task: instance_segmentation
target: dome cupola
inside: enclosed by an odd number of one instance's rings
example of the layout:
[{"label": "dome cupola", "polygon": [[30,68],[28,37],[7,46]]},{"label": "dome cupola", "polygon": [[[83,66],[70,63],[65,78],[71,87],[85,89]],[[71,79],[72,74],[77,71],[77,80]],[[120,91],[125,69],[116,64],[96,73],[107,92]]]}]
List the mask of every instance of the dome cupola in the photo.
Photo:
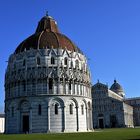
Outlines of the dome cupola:
[{"label": "dome cupola", "polygon": [[124,97],[124,95],[125,95],[122,87],[115,79],[114,82],[111,87],[110,90],[111,90],[121,96]]},{"label": "dome cupola", "polygon": [[81,50],[71,41],[68,37],[61,33],[60,32],[58,28],[57,23],[52,17],[47,15],[42,18],[39,22],[36,30],[34,34],[30,36],[22,42],[19,45],[16,49],[15,52],[16,54],[27,50],[34,49],[67,49],[68,51],[77,52],[82,54]]},{"label": "dome cupola", "polygon": [[46,16],[43,17],[39,22],[37,27],[36,32],[37,33],[41,32],[45,30],[57,33],[59,33],[58,26],[57,27],[57,23],[50,15],[49,17],[47,12]]}]

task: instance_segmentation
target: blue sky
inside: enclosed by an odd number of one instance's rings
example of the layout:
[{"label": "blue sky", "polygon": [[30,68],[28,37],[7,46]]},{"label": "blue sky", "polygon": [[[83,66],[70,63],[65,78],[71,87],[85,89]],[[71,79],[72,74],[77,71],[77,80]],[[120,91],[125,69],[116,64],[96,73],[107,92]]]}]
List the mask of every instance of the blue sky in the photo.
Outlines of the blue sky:
[{"label": "blue sky", "polygon": [[90,71],[91,69],[93,83],[96,83],[98,78],[102,83],[108,83],[109,87],[113,83],[114,77],[122,85],[126,94],[126,97],[135,97],[140,96],[140,87],[139,83],[140,77],[140,13],[140,0],[66,0],[21,0],[23,1],[15,0],[1,0],[0,7],[0,62],[1,66],[0,71],[0,113],[3,109],[4,103],[4,76],[8,58],[10,54],[14,52],[18,44],[30,35],[34,33],[38,22],[45,14],[46,10],[48,10],[50,15],[55,18],[58,24],[60,31],[66,35],[74,41],[89,59]]}]

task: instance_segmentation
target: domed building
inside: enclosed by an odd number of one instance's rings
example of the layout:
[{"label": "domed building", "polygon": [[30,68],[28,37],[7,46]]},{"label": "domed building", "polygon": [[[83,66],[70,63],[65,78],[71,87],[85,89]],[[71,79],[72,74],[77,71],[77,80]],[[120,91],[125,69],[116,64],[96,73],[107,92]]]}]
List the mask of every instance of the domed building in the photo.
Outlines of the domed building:
[{"label": "domed building", "polygon": [[100,83],[99,80],[92,88],[92,98],[93,104],[92,102],[93,114],[93,127],[96,128],[105,128],[124,127],[132,127],[134,126],[133,119],[133,107],[125,102],[125,98],[124,97],[125,95],[122,87],[115,79],[114,82],[110,88],[109,89],[108,85]]},{"label": "domed building", "polygon": [[85,131],[92,130],[92,108],[91,89],[91,85],[90,74],[87,63],[87,59],[80,49],[66,36],[59,31],[56,21],[50,16],[46,15],[39,22],[35,33],[26,39],[16,48],[14,53],[10,55],[6,72],[5,77],[5,133],[27,133],[66,132],[70,132]]}]

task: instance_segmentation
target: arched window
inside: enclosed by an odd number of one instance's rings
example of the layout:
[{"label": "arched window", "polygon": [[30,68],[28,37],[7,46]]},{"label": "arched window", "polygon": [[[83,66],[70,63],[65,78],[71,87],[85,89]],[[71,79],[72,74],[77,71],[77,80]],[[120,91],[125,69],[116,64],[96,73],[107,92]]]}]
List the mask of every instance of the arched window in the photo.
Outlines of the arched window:
[{"label": "arched window", "polygon": [[89,101],[88,104],[88,109],[91,110],[91,106]]},{"label": "arched window", "polygon": [[42,111],[42,108],[40,104],[39,103],[38,110],[38,115],[41,115]]},{"label": "arched window", "polygon": [[24,79],[23,84],[23,91],[26,91],[26,83]]},{"label": "arched window", "polygon": [[26,60],[24,58],[23,62],[23,66],[27,65],[26,64]]},{"label": "arched window", "polygon": [[55,60],[54,57],[51,57],[51,64],[55,64]]},{"label": "arched window", "polygon": [[84,115],[84,105],[81,105],[81,114]]},{"label": "arched window", "polygon": [[53,79],[51,77],[49,80],[49,90],[52,90],[53,86]]},{"label": "arched window", "polygon": [[81,84],[80,85],[80,95],[82,95],[83,89],[81,88],[83,88]]},{"label": "arched window", "polygon": [[70,65],[71,69],[73,66],[73,62],[71,60]]},{"label": "arched window", "polygon": [[20,94],[20,81],[18,81],[18,94]]},{"label": "arched window", "polygon": [[40,58],[38,56],[36,60],[38,66],[39,64],[40,66]]},{"label": "arched window", "polygon": [[67,65],[68,64],[68,60],[66,56],[64,59],[64,65]]},{"label": "arched window", "polygon": [[57,116],[58,112],[58,104],[56,102],[55,107],[55,113]]},{"label": "arched window", "polygon": [[76,60],[75,65],[78,69],[79,67],[79,62],[80,61]]},{"label": "arched window", "polygon": [[70,114],[73,114],[73,105],[71,103],[69,106]]},{"label": "arched window", "polygon": [[69,81],[69,90],[71,90],[71,81]]},{"label": "arched window", "polygon": [[14,107],[12,107],[11,110],[11,116],[14,117]]}]

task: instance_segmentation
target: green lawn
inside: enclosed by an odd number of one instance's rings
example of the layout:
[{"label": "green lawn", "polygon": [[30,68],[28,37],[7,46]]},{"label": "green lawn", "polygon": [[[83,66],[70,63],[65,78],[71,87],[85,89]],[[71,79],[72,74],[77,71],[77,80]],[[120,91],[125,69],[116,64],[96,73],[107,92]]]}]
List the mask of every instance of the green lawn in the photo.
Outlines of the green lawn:
[{"label": "green lawn", "polygon": [[131,129],[131,128],[129,129],[109,129],[99,130],[95,130],[95,132],[81,133],[68,133],[50,134],[27,134],[9,135],[1,134],[0,136],[0,140],[140,140],[140,128]]}]

